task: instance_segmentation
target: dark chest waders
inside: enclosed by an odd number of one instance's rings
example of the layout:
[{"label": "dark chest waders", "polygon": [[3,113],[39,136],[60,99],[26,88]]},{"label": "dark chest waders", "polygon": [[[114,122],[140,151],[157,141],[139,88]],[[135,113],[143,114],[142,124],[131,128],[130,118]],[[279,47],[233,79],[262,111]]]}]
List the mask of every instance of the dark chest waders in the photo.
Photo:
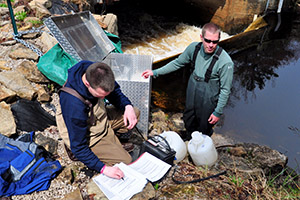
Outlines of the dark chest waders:
[{"label": "dark chest waders", "polygon": [[209,124],[208,121],[209,116],[212,114],[217,104],[219,93],[219,80],[211,80],[210,77],[214,66],[220,55],[222,51],[222,47],[219,47],[217,52],[213,56],[212,60],[205,74],[205,78],[197,77],[193,72],[195,68],[195,64],[196,58],[198,53],[201,48],[202,43],[199,43],[196,47],[194,52],[193,57],[191,64],[191,69],[192,73],[189,79],[186,96],[186,105],[185,110],[183,114],[183,118],[187,132],[187,139],[190,139],[190,134],[194,131],[199,131],[207,135],[211,136],[212,130],[213,125]]}]

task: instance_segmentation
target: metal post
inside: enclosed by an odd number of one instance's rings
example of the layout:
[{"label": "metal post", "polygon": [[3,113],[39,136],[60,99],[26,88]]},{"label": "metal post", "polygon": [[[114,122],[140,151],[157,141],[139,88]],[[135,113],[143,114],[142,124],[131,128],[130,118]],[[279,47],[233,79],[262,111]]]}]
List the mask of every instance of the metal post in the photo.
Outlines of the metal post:
[{"label": "metal post", "polygon": [[12,7],[11,2],[10,0],[7,0],[7,4],[9,9],[11,21],[13,28],[15,37],[16,36],[18,36],[18,33],[16,24],[13,11]]}]

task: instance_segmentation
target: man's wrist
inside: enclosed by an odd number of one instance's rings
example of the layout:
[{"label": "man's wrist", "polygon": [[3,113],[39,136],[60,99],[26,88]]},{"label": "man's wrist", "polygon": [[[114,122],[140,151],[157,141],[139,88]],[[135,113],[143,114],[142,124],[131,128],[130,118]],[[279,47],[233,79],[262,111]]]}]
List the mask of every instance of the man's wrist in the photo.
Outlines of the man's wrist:
[{"label": "man's wrist", "polygon": [[106,167],[106,165],[104,165],[100,171],[101,175]]}]

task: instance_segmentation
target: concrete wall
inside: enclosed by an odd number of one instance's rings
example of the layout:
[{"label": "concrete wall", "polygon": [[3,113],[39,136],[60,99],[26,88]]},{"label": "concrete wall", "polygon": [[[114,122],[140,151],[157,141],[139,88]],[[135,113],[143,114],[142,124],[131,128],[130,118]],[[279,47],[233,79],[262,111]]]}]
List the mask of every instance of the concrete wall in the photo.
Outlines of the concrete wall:
[{"label": "concrete wall", "polygon": [[[265,12],[268,0],[185,0],[186,4],[187,2],[193,10],[197,10],[200,15],[196,17],[200,17],[202,21],[208,22],[210,21],[215,23],[219,25],[222,29],[224,31],[230,34],[234,34],[243,31],[253,20],[255,15],[261,15]],[[268,10],[272,10],[277,11],[279,0],[269,0]],[[293,0],[284,0],[284,3],[282,9],[285,10],[289,9],[292,5]]]}]

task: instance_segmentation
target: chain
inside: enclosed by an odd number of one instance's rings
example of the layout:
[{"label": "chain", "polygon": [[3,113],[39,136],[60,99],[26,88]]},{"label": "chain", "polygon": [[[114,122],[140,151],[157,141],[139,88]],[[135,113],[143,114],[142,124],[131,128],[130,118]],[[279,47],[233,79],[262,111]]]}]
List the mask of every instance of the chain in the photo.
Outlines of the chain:
[{"label": "chain", "polygon": [[29,43],[22,39],[20,39],[21,36],[25,34],[32,33],[40,32],[38,33],[45,32],[41,30],[44,26],[44,25],[38,28],[33,28],[30,30],[18,32],[18,35],[13,34],[13,39],[22,44],[33,51],[39,56],[43,56],[43,54],[41,50],[40,50],[32,44]]}]

